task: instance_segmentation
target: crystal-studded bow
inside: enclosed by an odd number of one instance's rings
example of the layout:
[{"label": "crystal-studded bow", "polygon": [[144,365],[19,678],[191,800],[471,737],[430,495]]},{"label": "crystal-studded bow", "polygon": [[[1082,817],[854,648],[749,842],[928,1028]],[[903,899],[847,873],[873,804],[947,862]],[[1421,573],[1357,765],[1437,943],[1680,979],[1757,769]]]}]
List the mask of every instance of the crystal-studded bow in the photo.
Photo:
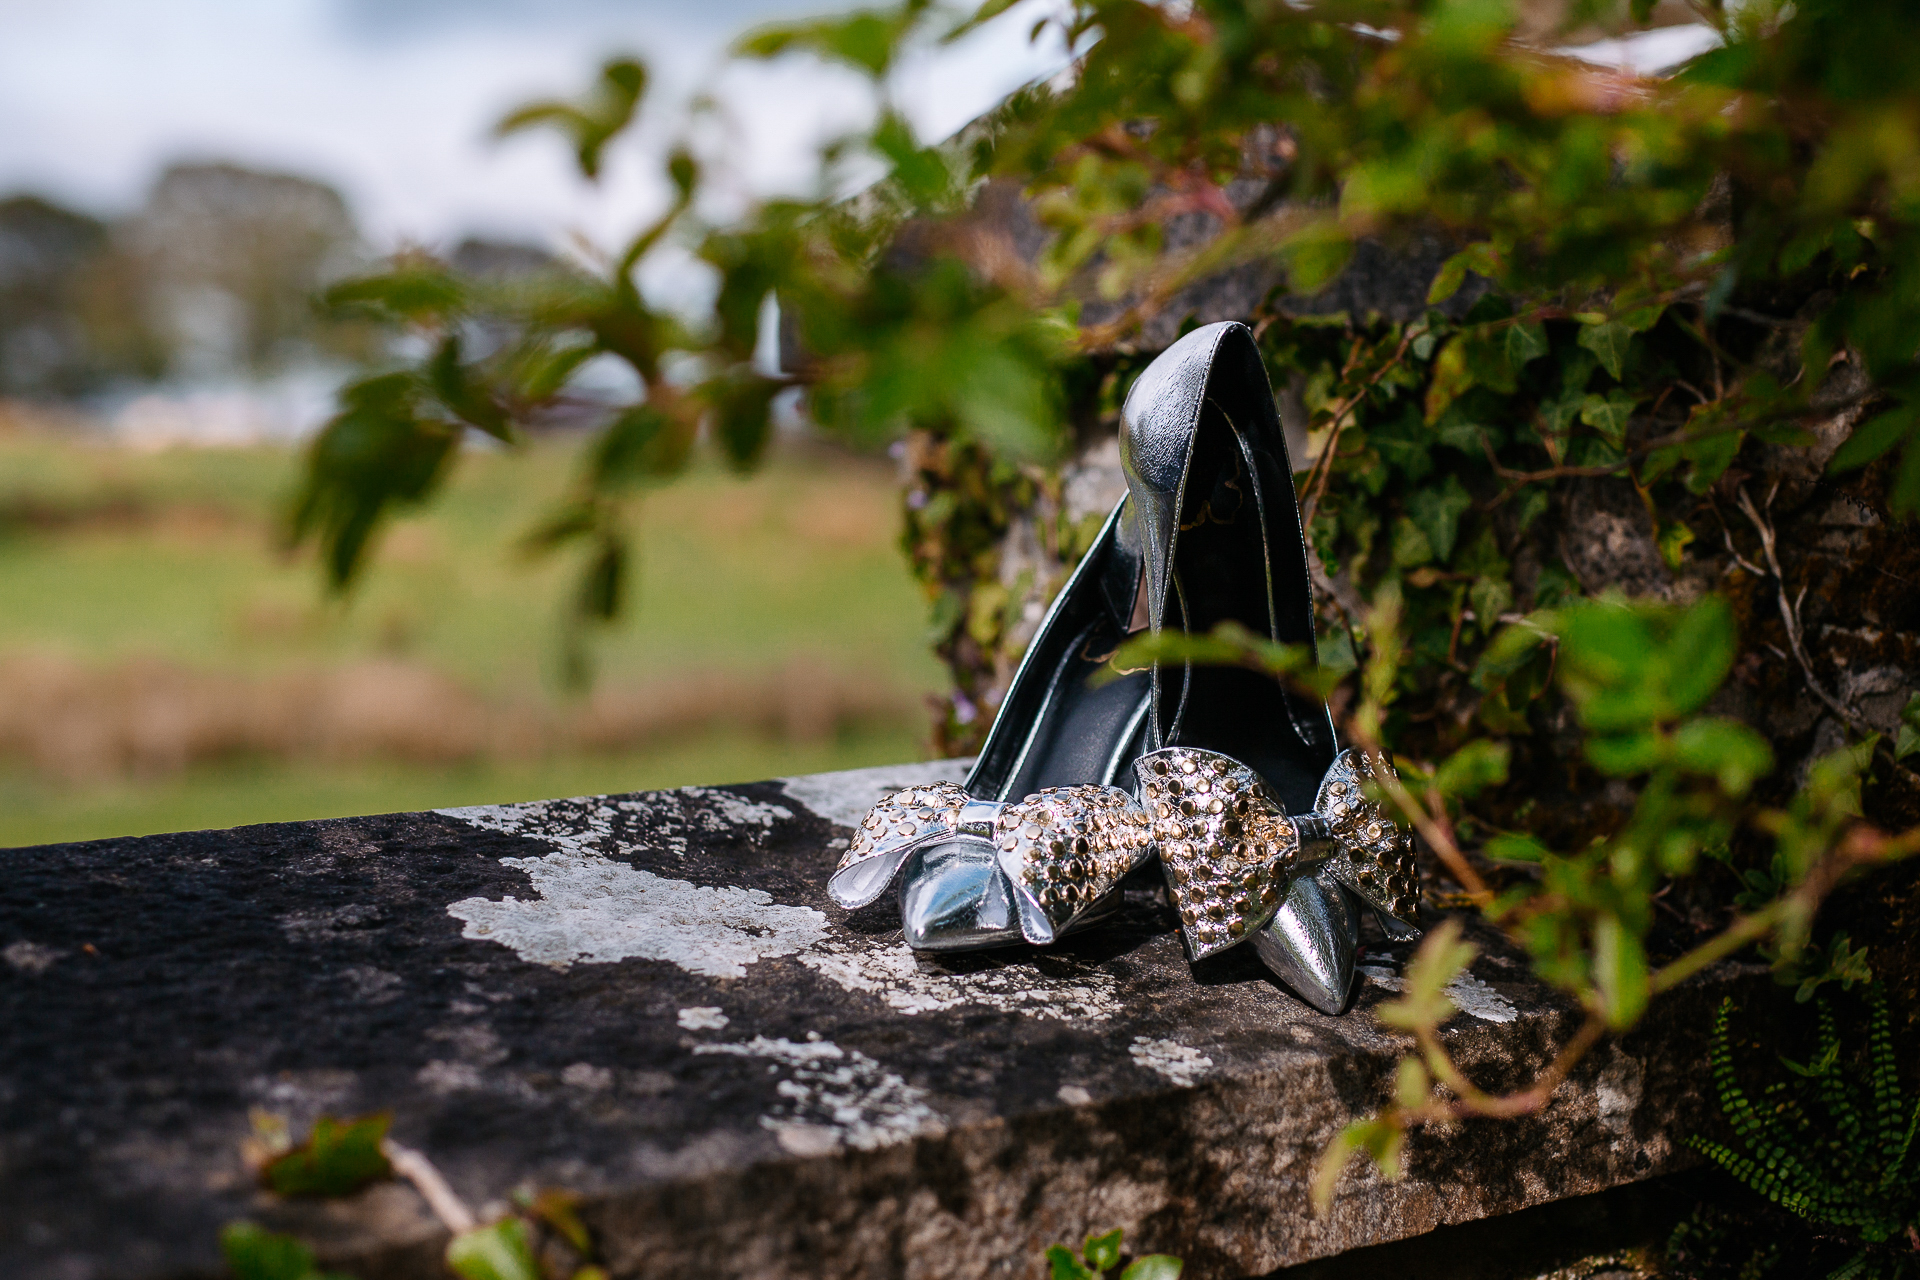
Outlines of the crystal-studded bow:
[{"label": "crystal-studded bow", "polygon": [[905,789],[883,799],[867,813],[829,882],[829,893],[838,904],[851,910],[875,901],[894,880],[907,856],[917,847],[961,836],[973,836],[991,842],[999,865],[1012,885],[1023,937],[1039,946],[1049,943],[1154,853],[1147,816],[1124,790],[1096,785],[1048,788],[1011,804],[974,800],[951,782]]},{"label": "crystal-studded bow", "polygon": [[1398,936],[1416,932],[1418,883],[1411,838],[1363,793],[1375,766],[1368,757],[1350,748],[1338,757],[1322,781],[1312,814],[1291,817],[1253,770],[1226,755],[1190,748],[1167,748],[1142,757],[1135,767],[1170,889],[1193,957],[1198,959],[1232,947],[1252,935],[1276,914],[1291,878],[1320,866],[1377,910]]}]

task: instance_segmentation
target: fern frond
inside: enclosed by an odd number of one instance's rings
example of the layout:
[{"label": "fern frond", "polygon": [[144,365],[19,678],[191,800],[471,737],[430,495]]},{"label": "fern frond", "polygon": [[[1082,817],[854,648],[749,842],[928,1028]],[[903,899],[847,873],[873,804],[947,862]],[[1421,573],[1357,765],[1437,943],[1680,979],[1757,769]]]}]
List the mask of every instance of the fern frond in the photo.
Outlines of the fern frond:
[{"label": "fern frond", "polygon": [[1820,1069],[1813,1074],[1818,1095],[1847,1150],[1858,1151],[1862,1144],[1862,1117],[1853,1104],[1845,1070],[1839,1064],[1840,1040],[1832,1007],[1826,999],[1820,999],[1817,1008],[1819,1025]]},{"label": "fern frond", "polygon": [[1891,1153],[1884,1167],[1879,1183],[1882,1188],[1890,1187],[1903,1176],[1905,1162],[1912,1146],[1916,1131],[1920,1126],[1920,1101],[1917,1101],[1909,1119],[1903,1134]]},{"label": "fern frond", "polygon": [[1884,1153],[1890,1151],[1899,1139],[1904,1111],[1892,1038],[1889,1012],[1884,988],[1877,982],[1868,985],[1866,994],[1870,1009],[1868,1024],[1869,1072],[1875,1110],[1875,1141]]},{"label": "fern frond", "polygon": [[1751,1143],[1766,1130],[1765,1119],[1756,1110],[1740,1085],[1733,1066],[1729,1030],[1729,1022],[1732,1006],[1731,998],[1724,998],[1716,1014],[1710,1039],[1709,1058],[1710,1070],[1722,1112],[1737,1136]]},{"label": "fern frond", "polygon": [[1827,1280],[1863,1280],[1863,1274],[1869,1260],[1867,1251],[1863,1249],[1840,1267],[1829,1273]]}]

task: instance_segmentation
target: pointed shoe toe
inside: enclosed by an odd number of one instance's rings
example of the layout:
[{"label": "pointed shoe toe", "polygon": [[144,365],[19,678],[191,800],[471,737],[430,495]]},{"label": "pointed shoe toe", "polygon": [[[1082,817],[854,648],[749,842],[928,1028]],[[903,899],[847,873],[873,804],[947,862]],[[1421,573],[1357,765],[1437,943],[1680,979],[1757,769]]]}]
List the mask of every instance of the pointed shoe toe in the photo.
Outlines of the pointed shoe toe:
[{"label": "pointed shoe toe", "polygon": [[1265,964],[1295,995],[1324,1014],[1339,1015],[1347,1006],[1353,985],[1358,920],[1351,900],[1343,889],[1310,874],[1294,879],[1277,914],[1253,935],[1254,948]]},{"label": "pointed shoe toe", "polygon": [[922,951],[960,951],[1024,942],[1020,922],[992,846],[982,840],[962,838],[915,850],[904,869],[901,892],[901,917],[906,940],[911,949]]}]

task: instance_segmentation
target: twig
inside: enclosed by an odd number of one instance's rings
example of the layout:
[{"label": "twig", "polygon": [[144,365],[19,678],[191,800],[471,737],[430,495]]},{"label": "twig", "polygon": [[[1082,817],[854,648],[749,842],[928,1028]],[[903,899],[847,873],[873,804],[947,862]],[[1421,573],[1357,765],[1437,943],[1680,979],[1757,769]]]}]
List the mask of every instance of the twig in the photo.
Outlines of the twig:
[{"label": "twig", "polygon": [[[1308,480],[1306,499],[1302,506],[1302,529],[1310,529],[1319,501],[1327,488],[1341,433],[1347,416],[1385,375],[1400,363],[1417,333],[1414,326],[1409,325],[1405,331],[1393,355],[1385,362],[1337,408],[1331,420],[1329,434],[1320,457],[1316,459]],[[1349,369],[1353,361],[1350,357]]]},{"label": "twig", "polygon": [[[1759,534],[1764,557],[1777,586],[1777,601],[1792,652],[1815,696],[1845,723],[1865,736],[1877,732],[1854,712],[1827,691],[1815,673],[1803,646],[1796,604],[1789,601],[1785,579],[1777,556],[1775,531],[1756,509],[1743,483],[1737,490],[1739,505]],[[1766,507],[1770,507],[1779,487],[1777,482],[1767,498]]]},{"label": "twig", "polygon": [[395,1171],[412,1184],[447,1230],[456,1235],[473,1230],[478,1224],[475,1215],[423,1153],[387,1139],[382,1142],[382,1150]]}]

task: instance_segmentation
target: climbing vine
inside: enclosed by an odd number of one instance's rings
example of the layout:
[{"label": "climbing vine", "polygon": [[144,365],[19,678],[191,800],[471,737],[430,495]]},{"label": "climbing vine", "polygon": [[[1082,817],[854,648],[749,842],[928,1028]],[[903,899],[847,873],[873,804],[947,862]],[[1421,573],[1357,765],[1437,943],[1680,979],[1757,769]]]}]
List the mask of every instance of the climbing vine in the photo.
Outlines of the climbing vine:
[{"label": "climbing vine", "polygon": [[[1575,0],[1556,27],[1504,0],[1194,0],[1077,0],[1044,23],[1080,54],[1072,75],[1021,92],[950,143],[919,139],[891,97],[903,56],[1004,16],[1006,0],[965,12],[907,0],[896,6],[772,27],[742,39],[740,60],[810,57],[865,75],[875,92],[872,125],[822,151],[818,199],[775,201],[723,219],[702,196],[726,160],[687,141],[665,161],[672,201],[603,267],[504,292],[417,256],[335,291],[331,301],[411,331],[423,357],[356,381],[315,447],[289,530],[320,545],[332,581],[350,581],[389,511],[433,495],[470,430],[512,443],[590,358],[629,363],[645,393],[609,412],[587,445],[576,490],[530,538],[583,564],[573,615],[584,628],[625,608],[630,510],[707,440],[741,468],[762,456],[776,399],[795,388],[820,429],[863,445],[904,442],[904,542],[954,682],[934,732],[946,752],[977,742],[1042,603],[1092,531],[1062,500],[1075,449],[1108,430],[1132,373],[1229,278],[1273,285],[1244,311],[1307,443],[1298,480],[1323,624],[1318,665],[1240,634],[1201,638],[1199,657],[1253,663],[1326,694],[1351,741],[1398,754],[1405,780],[1388,797],[1420,832],[1441,903],[1482,911],[1578,1004],[1585,1020],[1566,1052],[1530,1090],[1489,1098],[1455,1069],[1439,1036],[1446,978],[1471,956],[1451,929],[1437,929],[1387,1019],[1414,1038],[1394,1101],[1331,1154],[1365,1149],[1390,1166],[1412,1126],[1537,1108],[1598,1037],[1630,1028],[1659,994],[1715,960],[1754,944],[1803,992],[1877,964],[1834,934],[1810,949],[1815,909],[1855,871],[1914,852],[1920,740],[1920,545],[1908,520],[1920,506],[1920,92],[1908,63],[1908,8],[1894,0],[1694,0],[1718,47],[1662,79],[1593,66],[1553,49],[1648,21],[1652,4]],[[559,129],[590,175],[645,101],[645,69],[622,59],[582,98],[518,112],[505,126]],[[1403,262],[1422,243],[1444,248],[1410,305],[1328,307],[1363,251]],[[707,266],[717,287],[704,314],[673,314],[642,294],[634,268],[671,240]],[[753,361],[768,296],[777,298],[795,358],[778,375]],[[854,155],[885,172],[857,201],[841,198]]]}]

